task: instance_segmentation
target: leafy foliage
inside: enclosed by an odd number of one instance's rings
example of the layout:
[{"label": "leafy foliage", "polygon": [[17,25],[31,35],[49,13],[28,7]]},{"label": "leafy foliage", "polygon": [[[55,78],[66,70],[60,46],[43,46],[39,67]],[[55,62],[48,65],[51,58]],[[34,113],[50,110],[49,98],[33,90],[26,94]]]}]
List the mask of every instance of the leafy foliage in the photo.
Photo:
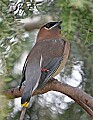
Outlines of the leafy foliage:
[{"label": "leafy foliage", "polygon": [[78,35],[79,39],[80,39],[85,43],[90,43],[88,44],[92,43],[93,37],[93,6],[92,8],[93,2],[91,0],[87,1],[88,0],[69,0],[71,1],[67,0],[68,1],[63,0],[63,2],[60,0],[58,1],[57,2],[57,7],[60,8],[60,16],[63,21],[63,35],[64,33],[66,37],[67,36],[68,39],[71,38],[73,39],[74,34],[77,33],[78,33],[79,37]]},{"label": "leafy foliage", "polygon": [[[10,2],[7,0],[1,0],[0,3],[0,82],[0,88],[1,86],[5,86],[1,84],[4,80],[8,89],[9,85],[10,87],[13,79],[19,80],[19,76],[13,74],[13,70],[14,66],[18,60],[25,49],[30,49],[32,45],[33,36],[33,32],[31,36],[27,37],[24,36],[25,31],[20,27],[19,20],[27,17],[31,17],[37,15],[45,15],[47,14],[52,16],[54,20],[61,20],[63,21],[62,26],[62,35],[66,38],[74,41],[76,38],[76,43],[79,41],[80,44],[78,45],[80,49],[76,50],[78,51],[82,54],[83,62],[84,62],[83,69],[84,73],[86,74],[86,78],[89,79],[86,83],[88,83],[88,84],[84,85],[86,90],[86,91],[90,92],[93,87],[92,83],[93,81],[88,75],[89,71],[90,72],[92,76],[93,70],[93,65],[92,67],[93,61],[93,53],[90,49],[90,51],[86,50],[93,47],[93,1],[91,0],[47,0],[39,2],[35,2],[35,0],[20,0],[20,2],[17,0],[11,0]],[[1,109],[4,109],[5,113],[3,111],[1,118],[3,120],[6,116],[5,114],[7,113],[6,106],[1,106]],[[72,58],[71,60],[71,64],[68,66],[72,68]],[[62,115],[61,118],[59,115],[58,119],[62,119]],[[2,98],[2,96],[1,95],[0,98],[0,102]],[[2,104],[6,104],[6,99],[5,102]],[[69,71],[68,69],[69,73],[71,73],[70,69]],[[70,119],[75,119],[72,115],[73,118]],[[84,46],[88,45],[88,47]],[[67,116],[71,116],[71,113],[70,114],[70,115]],[[75,57],[78,58],[78,56]],[[75,50],[74,48],[73,51]],[[83,49],[82,51],[80,50]],[[3,80],[2,78],[3,75]],[[89,82],[91,83],[90,85]]]}]

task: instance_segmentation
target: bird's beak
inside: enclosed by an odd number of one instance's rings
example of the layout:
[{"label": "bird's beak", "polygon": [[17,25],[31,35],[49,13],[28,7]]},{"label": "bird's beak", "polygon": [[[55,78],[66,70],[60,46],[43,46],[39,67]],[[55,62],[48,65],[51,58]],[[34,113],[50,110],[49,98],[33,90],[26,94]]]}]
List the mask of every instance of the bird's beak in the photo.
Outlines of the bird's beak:
[{"label": "bird's beak", "polygon": [[54,27],[59,26],[62,24],[62,21],[57,22],[54,26]]},{"label": "bird's beak", "polygon": [[62,24],[63,21],[59,21],[58,23],[59,25]]}]

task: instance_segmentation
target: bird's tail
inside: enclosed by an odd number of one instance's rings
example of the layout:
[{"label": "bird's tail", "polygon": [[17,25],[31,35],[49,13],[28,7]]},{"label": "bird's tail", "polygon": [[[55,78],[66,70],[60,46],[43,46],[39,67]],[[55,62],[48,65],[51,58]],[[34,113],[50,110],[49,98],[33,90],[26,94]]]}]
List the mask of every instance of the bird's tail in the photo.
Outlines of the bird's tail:
[{"label": "bird's tail", "polygon": [[[21,105],[24,107],[28,107],[30,99],[32,95],[32,94],[37,87],[39,82],[41,72],[39,71],[41,70],[37,71],[37,72],[34,77],[34,75],[31,76],[31,79],[27,80],[26,83],[25,90],[24,88],[23,94],[21,100]],[[33,76],[33,77],[32,78],[32,76]],[[33,80],[33,78],[34,78],[34,79]]]},{"label": "bird's tail", "polygon": [[29,103],[31,97],[32,89],[29,85],[29,88],[27,84],[26,86],[23,93],[21,100],[21,105],[24,107],[28,107]]}]

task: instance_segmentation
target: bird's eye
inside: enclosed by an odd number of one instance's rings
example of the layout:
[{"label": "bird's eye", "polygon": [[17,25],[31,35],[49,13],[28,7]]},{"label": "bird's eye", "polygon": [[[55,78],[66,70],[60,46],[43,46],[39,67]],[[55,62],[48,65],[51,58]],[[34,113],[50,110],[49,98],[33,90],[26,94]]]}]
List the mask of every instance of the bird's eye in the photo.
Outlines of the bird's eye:
[{"label": "bird's eye", "polygon": [[50,22],[46,24],[43,26],[42,25],[42,29],[44,27],[48,29],[50,29],[54,27],[59,27],[57,28],[61,29],[61,25],[62,21],[58,21],[60,22]]},{"label": "bird's eye", "polygon": [[51,22],[49,23],[48,23],[44,26],[49,29],[50,28],[54,26],[57,22]]}]

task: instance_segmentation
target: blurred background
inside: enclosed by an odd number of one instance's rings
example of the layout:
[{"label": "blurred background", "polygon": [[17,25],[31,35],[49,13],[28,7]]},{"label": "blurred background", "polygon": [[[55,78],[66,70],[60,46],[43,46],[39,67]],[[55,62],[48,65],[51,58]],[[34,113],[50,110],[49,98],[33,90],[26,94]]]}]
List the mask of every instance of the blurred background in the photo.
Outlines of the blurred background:
[{"label": "blurred background", "polygon": [[[61,81],[84,90],[84,91],[93,96],[93,1],[91,0],[0,0],[0,90],[6,90],[10,88],[18,87],[21,79],[22,72],[22,68],[27,55],[35,43],[36,38],[39,28],[46,23],[50,21],[56,21],[63,20],[62,27],[62,34],[64,38],[68,39],[71,45],[71,49],[68,61],[66,65],[59,75],[55,77],[60,81]],[[32,106],[28,109],[25,116],[25,120],[92,120],[86,112],[77,104],[71,99],[63,94],[51,91],[43,95],[39,95],[34,97]],[[22,109],[20,104],[21,100],[20,98],[9,100],[3,95],[0,94],[0,120],[18,120]]]}]

